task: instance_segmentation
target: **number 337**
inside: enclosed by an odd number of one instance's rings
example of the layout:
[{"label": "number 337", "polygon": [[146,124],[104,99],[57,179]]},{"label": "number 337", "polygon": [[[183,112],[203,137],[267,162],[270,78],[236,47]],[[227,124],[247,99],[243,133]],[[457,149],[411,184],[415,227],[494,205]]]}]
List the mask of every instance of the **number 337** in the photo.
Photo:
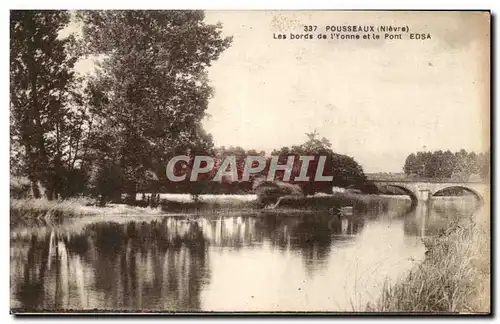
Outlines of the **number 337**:
[{"label": "number 337", "polygon": [[306,25],[304,26],[304,30],[305,32],[309,32],[316,31],[317,30],[317,26],[315,25]]}]

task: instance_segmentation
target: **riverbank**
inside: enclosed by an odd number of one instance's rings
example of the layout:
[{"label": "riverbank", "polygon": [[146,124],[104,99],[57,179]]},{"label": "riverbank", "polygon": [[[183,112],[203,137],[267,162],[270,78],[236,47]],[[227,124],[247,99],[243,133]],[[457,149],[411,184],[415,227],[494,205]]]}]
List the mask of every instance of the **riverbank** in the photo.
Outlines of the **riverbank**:
[{"label": "riverbank", "polygon": [[349,193],[342,193],[338,192],[330,195],[319,195],[304,197],[299,197],[291,196],[282,198],[278,205],[278,209],[324,211],[337,210],[346,206],[351,206],[355,212],[363,212],[369,210],[376,212],[380,212],[387,211],[389,207],[391,198],[387,196]]},{"label": "riverbank", "polygon": [[439,236],[425,239],[424,243],[427,249],[426,257],[422,264],[415,268],[400,282],[392,286],[386,285],[379,301],[368,306],[368,311],[385,312],[433,312],[456,313],[490,313],[490,246],[489,213],[479,213],[473,216],[454,220],[454,224]]},{"label": "riverbank", "polygon": [[57,223],[66,218],[91,215],[128,215],[141,216],[161,215],[168,216],[182,214],[197,214],[256,213],[270,210],[292,214],[296,212],[323,212],[344,206],[353,206],[355,211],[363,211],[370,208],[376,210],[387,209],[389,198],[375,195],[363,195],[344,193],[335,193],[331,195],[322,195],[307,197],[285,197],[276,208],[269,209],[263,208],[259,204],[255,195],[207,195],[194,200],[188,195],[182,195],[163,196],[157,208],[133,206],[122,204],[109,204],[104,207],[97,207],[95,201],[87,198],[78,198],[54,201],[43,199],[26,198],[18,199],[11,199],[10,203],[11,217],[11,225],[38,223],[43,222]]},{"label": "riverbank", "polygon": [[25,225],[45,223],[57,223],[68,218],[98,215],[121,216],[174,216],[182,214],[213,213],[221,214],[238,212],[243,213],[257,212],[261,209],[255,200],[222,197],[218,199],[214,198],[205,200],[198,200],[194,201],[185,197],[181,198],[177,196],[174,200],[170,200],[162,199],[157,208],[134,206],[120,203],[112,203],[108,204],[103,207],[97,206],[96,202],[88,198],[75,198],[64,200],[48,200],[44,198],[36,199],[32,198],[16,199],[11,199],[10,202],[11,225],[25,224]]},{"label": "riverbank", "polygon": [[98,207],[91,199],[85,198],[75,198],[64,200],[49,200],[42,198],[38,199],[30,198],[24,199],[10,199],[10,225],[16,225],[23,224],[27,225],[43,223],[57,223],[66,218],[95,215],[158,215],[162,213],[161,208],[156,208],[129,206],[124,204],[109,204],[104,207]]}]

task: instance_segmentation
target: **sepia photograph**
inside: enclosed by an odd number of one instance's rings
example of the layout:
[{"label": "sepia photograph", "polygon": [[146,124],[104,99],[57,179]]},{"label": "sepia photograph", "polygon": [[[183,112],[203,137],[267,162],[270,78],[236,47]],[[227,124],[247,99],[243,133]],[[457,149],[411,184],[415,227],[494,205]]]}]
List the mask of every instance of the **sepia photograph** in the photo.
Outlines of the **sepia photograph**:
[{"label": "sepia photograph", "polygon": [[112,10],[10,10],[9,52],[10,194],[10,314],[126,313],[197,314],[462,314],[491,315],[491,164],[491,11],[237,10]]}]

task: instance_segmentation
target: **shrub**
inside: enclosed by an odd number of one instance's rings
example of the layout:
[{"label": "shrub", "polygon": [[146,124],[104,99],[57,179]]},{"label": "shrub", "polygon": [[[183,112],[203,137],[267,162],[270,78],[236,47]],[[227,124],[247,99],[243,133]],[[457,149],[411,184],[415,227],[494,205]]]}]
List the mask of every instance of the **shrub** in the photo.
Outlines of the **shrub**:
[{"label": "shrub", "polygon": [[276,203],[280,197],[289,196],[303,197],[304,195],[301,189],[298,185],[287,183],[280,181],[266,181],[262,179],[255,179],[253,187],[257,195],[257,200],[260,205],[265,205],[269,204]]}]

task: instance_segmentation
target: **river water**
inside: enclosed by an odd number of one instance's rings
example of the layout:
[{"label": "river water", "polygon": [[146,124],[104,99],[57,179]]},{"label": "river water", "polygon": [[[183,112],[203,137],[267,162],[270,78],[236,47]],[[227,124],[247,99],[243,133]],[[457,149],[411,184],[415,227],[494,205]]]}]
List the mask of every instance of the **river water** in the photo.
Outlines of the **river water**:
[{"label": "river water", "polygon": [[363,311],[367,303],[377,301],[385,283],[394,283],[425,258],[425,250],[421,237],[439,235],[457,215],[470,216],[477,207],[474,198],[455,197],[451,198],[434,198],[430,204],[418,205],[416,209],[409,211],[409,199],[394,198],[388,211],[367,211],[340,218],[329,214],[286,214],[185,216],[175,217],[148,216],[84,217],[57,226],[21,227],[11,229],[11,308],[27,310],[53,310],[169,311]]}]

